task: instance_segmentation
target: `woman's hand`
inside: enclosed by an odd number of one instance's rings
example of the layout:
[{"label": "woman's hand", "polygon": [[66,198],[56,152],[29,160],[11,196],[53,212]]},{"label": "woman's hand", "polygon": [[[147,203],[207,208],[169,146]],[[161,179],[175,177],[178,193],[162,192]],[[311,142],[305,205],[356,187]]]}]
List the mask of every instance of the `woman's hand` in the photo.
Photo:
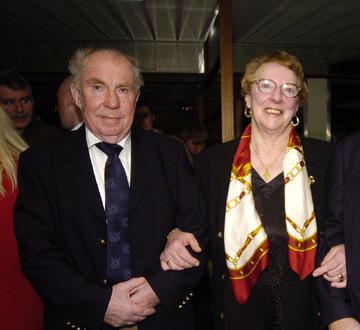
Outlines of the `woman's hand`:
[{"label": "woman's hand", "polygon": [[171,270],[181,270],[189,268],[198,267],[199,265],[199,260],[195,258],[191,255],[186,247],[189,246],[194,252],[199,253],[202,251],[196,239],[192,233],[184,232],[177,230],[173,230],[168,236],[166,246],[160,257],[161,266],[164,271]]},{"label": "woman's hand", "polygon": [[345,246],[343,243],[332,248],[327,254],[322,262],[320,267],[316,268],[313,273],[313,277],[318,277],[322,275],[327,281],[331,282],[331,286],[338,288],[345,288],[347,283],[346,263],[345,252]]}]

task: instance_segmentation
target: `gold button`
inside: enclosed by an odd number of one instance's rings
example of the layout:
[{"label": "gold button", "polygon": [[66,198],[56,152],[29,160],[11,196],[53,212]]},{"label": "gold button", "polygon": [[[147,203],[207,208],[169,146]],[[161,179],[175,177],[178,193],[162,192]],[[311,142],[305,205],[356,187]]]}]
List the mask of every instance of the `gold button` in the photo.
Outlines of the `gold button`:
[{"label": "gold button", "polygon": [[181,305],[178,306],[179,310],[180,309],[184,307]]},{"label": "gold button", "polygon": [[223,319],[224,317],[224,315],[221,311],[220,316],[220,318]]},{"label": "gold button", "polygon": [[317,312],[318,317],[320,317],[321,313],[320,315],[320,311]]},{"label": "gold button", "polygon": [[182,301],[182,304],[185,305],[186,305],[187,302],[186,301]]},{"label": "gold button", "polygon": [[223,281],[226,277],[226,274],[223,273],[221,277]]},{"label": "gold button", "polygon": [[100,243],[103,245],[107,244],[106,243],[106,241],[102,239],[100,239]]},{"label": "gold button", "polygon": [[191,293],[190,291],[189,296],[192,297],[193,295],[192,291]]},{"label": "gold button", "polygon": [[71,322],[69,321],[65,324],[68,326],[72,325],[71,324]]},{"label": "gold button", "polygon": [[79,327],[77,328],[75,329],[77,330],[81,330],[81,328]]},{"label": "gold button", "polygon": [[221,239],[223,236],[222,232],[218,232],[217,237],[219,239]]},{"label": "gold button", "polygon": [[102,281],[105,285],[107,283],[107,279],[103,279]]},{"label": "gold button", "polygon": [[184,298],[188,301],[191,299],[188,297]]}]

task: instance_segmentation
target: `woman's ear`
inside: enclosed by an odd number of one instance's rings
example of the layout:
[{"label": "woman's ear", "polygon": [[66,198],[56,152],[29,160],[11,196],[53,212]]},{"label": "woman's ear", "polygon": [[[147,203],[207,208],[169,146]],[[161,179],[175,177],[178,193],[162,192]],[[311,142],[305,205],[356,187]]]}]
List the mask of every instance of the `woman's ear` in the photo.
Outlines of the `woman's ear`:
[{"label": "woman's ear", "polygon": [[250,108],[251,110],[251,103],[249,94],[245,94],[245,98],[243,99],[245,99],[246,107]]}]

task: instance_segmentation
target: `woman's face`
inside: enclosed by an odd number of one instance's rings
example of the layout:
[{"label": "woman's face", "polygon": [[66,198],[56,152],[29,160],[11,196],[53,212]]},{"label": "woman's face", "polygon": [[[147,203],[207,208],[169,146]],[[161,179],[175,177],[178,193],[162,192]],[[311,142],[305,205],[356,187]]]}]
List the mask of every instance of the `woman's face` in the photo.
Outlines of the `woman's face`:
[{"label": "woman's face", "polygon": [[[279,87],[269,94],[261,92],[255,83],[252,85],[250,94],[245,95],[246,106],[252,110],[252,117],[251,121],[253,128],[264,130],[268,133],[282,133],[288,129],[290,129],[291,121],[298,109],[299,105],[299,101],[298,96],[291,98],[283,95]],[[294,72],[286,67],[279,64],[270,62],[262,64],[255,73],[255,80],[268,79],[275,81],[279,85],[286,83],[290,83],[299,86],[299,82]]]}]

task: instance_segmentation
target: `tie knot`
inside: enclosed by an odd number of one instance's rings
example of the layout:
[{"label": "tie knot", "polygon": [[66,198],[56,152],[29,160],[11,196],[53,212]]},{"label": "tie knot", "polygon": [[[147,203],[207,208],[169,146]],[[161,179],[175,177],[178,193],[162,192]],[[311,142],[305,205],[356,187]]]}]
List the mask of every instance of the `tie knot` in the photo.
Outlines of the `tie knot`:
[{"label": "tie knot", "polygon": [[123,148],[120,145],[116,144],[111,144],[104,142],[100,142],[96,144],[96,148],[97,147],[102,151],[109,156],[109,155],[114,154],[115,154],[119,155]]}]

